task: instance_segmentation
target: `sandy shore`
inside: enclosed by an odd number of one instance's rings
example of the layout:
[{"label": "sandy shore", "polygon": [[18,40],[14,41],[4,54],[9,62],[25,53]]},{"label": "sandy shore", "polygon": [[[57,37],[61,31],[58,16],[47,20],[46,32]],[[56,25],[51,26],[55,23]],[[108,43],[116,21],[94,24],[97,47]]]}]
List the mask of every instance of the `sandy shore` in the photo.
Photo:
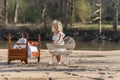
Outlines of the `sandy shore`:
[{"label": "sandy shore", "polygon": [[71,64],[68,66],[62,64],[60,65],[49,65],[48,63],[50,62],[51,58],[51,56],[47,50],[41,50],[41,62],[39,63],[38,64],[36,59],[28,59],[28,64],[24,64],[24,62],[16,61],[10,62],[12,63],[8,65],[7,62],[7,50],[5,49],[0,49],[0,80],[120,80],[120,50],[110,51],[89,51],[75,50],[70,56]]}]

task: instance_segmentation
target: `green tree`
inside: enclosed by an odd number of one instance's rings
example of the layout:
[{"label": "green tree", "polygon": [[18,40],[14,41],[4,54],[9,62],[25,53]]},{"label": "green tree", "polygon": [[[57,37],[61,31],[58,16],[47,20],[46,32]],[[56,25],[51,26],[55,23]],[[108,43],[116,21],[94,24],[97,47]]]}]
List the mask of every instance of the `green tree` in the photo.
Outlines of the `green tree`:
[{"label": "green tree", "polygon": [[85,23],[90,20],[90,17],[92,13],[92,9],[90,3],[86,0],[80,0],[76,1],[75,5],[76,3],[76,8],[75,13],[77,21],[82,21],[80,22]]}]

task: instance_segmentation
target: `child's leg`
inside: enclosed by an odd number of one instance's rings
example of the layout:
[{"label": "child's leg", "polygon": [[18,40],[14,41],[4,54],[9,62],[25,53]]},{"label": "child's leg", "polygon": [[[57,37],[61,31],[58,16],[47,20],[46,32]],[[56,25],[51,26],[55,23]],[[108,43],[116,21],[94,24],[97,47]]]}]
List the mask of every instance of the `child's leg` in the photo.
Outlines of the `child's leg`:
[{"label": "child's leg", "polygon": [[61,58],[61,56],[59,55],[56,56],[57,62],[60,62]]}]

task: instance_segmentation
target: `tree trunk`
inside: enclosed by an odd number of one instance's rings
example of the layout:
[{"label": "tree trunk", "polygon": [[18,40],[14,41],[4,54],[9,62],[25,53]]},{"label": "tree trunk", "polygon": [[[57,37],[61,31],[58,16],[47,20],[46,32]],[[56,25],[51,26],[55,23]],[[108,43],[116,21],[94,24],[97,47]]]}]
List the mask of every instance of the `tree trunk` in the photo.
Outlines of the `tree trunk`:
[{"label": "tree trunk", "polygon": [[61,20],[65,28],[66,23],[65,22],[65,18],[66,14],[65,16],[65,9],[66,11],[65,7],[66,9],[65,4],[66,0],[59,0],[61,1],[60,4],[60,8],[62,12],[62,14],[64,14],[63,18]]},{"label": "tree trunk", "polygon": [[114,11],[113,24],[113,28],[115,32],[116,33],[117,33],[118,21],[118,4],[119,6],[118,0],[115,0]]},{"label": "tree trunk", "polygon": [[47,30],[47,26],[45,12],[46,14],[47,2],[48,1],[44,0],[44,8],[42,14],[42,20],[44,24],[44,29]]},{"label": "tree trunk", "polygon": [[102,12],[101,8],[102,10],[101,0],[99,0],[100,7],[100,11],[99,16],[100,17],[99,24],[99,36],[101,36],[102,30],[101,22],[102,18],[102,14],[101,10]]},{"label": "tree trunk", "polygon": [[65,29],[67,29],[68,16],[69,16],[68,13],[68,7],[69,5],[68,0],[65,0],[65,22],[64,20],[65,24]]},{"label": "tree trunk", "polygon": [[60,0],[60,8],[63,12],[64,5],[64,1],[62,0]]},{"label": "tree trunk", "polygon": [[74,0],[71,0],[71,6],[70,19],[70,25],[71,27],[73,23],[73,19],[74,13],[73,15],[74,11]]},{"label": "tree trunk", "polygon": [[14,23],[17,23],[18,19],[18,9],[19,5],[18,4],[18,0],[15,0],[15,4],[14,11]]},{"label": "tree trunk", "polygon": [[0,17],[3,18],[2,12],[4,5],[3,3],[5,2],[2,0],[0,0]]},{"label": "tree trunk", "polygon": [[7,0],[4,0],[5,13],[4,20],[4,22],[7,26],[8,22],[8,4]]}]

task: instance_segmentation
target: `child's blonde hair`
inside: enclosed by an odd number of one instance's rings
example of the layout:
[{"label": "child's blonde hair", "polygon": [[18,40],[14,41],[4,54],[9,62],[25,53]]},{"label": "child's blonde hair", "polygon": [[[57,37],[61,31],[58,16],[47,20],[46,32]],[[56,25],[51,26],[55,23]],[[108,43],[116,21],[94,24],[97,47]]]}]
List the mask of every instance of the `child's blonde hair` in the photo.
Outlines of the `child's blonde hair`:
[{"label": "child's blonde hair", "polygon": [[58,26],[58,30],[61,31],[63,30],[62,26],[63,27],[61,22],[57,20],[54,20],[52,24],[52,32],[56,31],[55,30],[55,24],[59,25]]}]

